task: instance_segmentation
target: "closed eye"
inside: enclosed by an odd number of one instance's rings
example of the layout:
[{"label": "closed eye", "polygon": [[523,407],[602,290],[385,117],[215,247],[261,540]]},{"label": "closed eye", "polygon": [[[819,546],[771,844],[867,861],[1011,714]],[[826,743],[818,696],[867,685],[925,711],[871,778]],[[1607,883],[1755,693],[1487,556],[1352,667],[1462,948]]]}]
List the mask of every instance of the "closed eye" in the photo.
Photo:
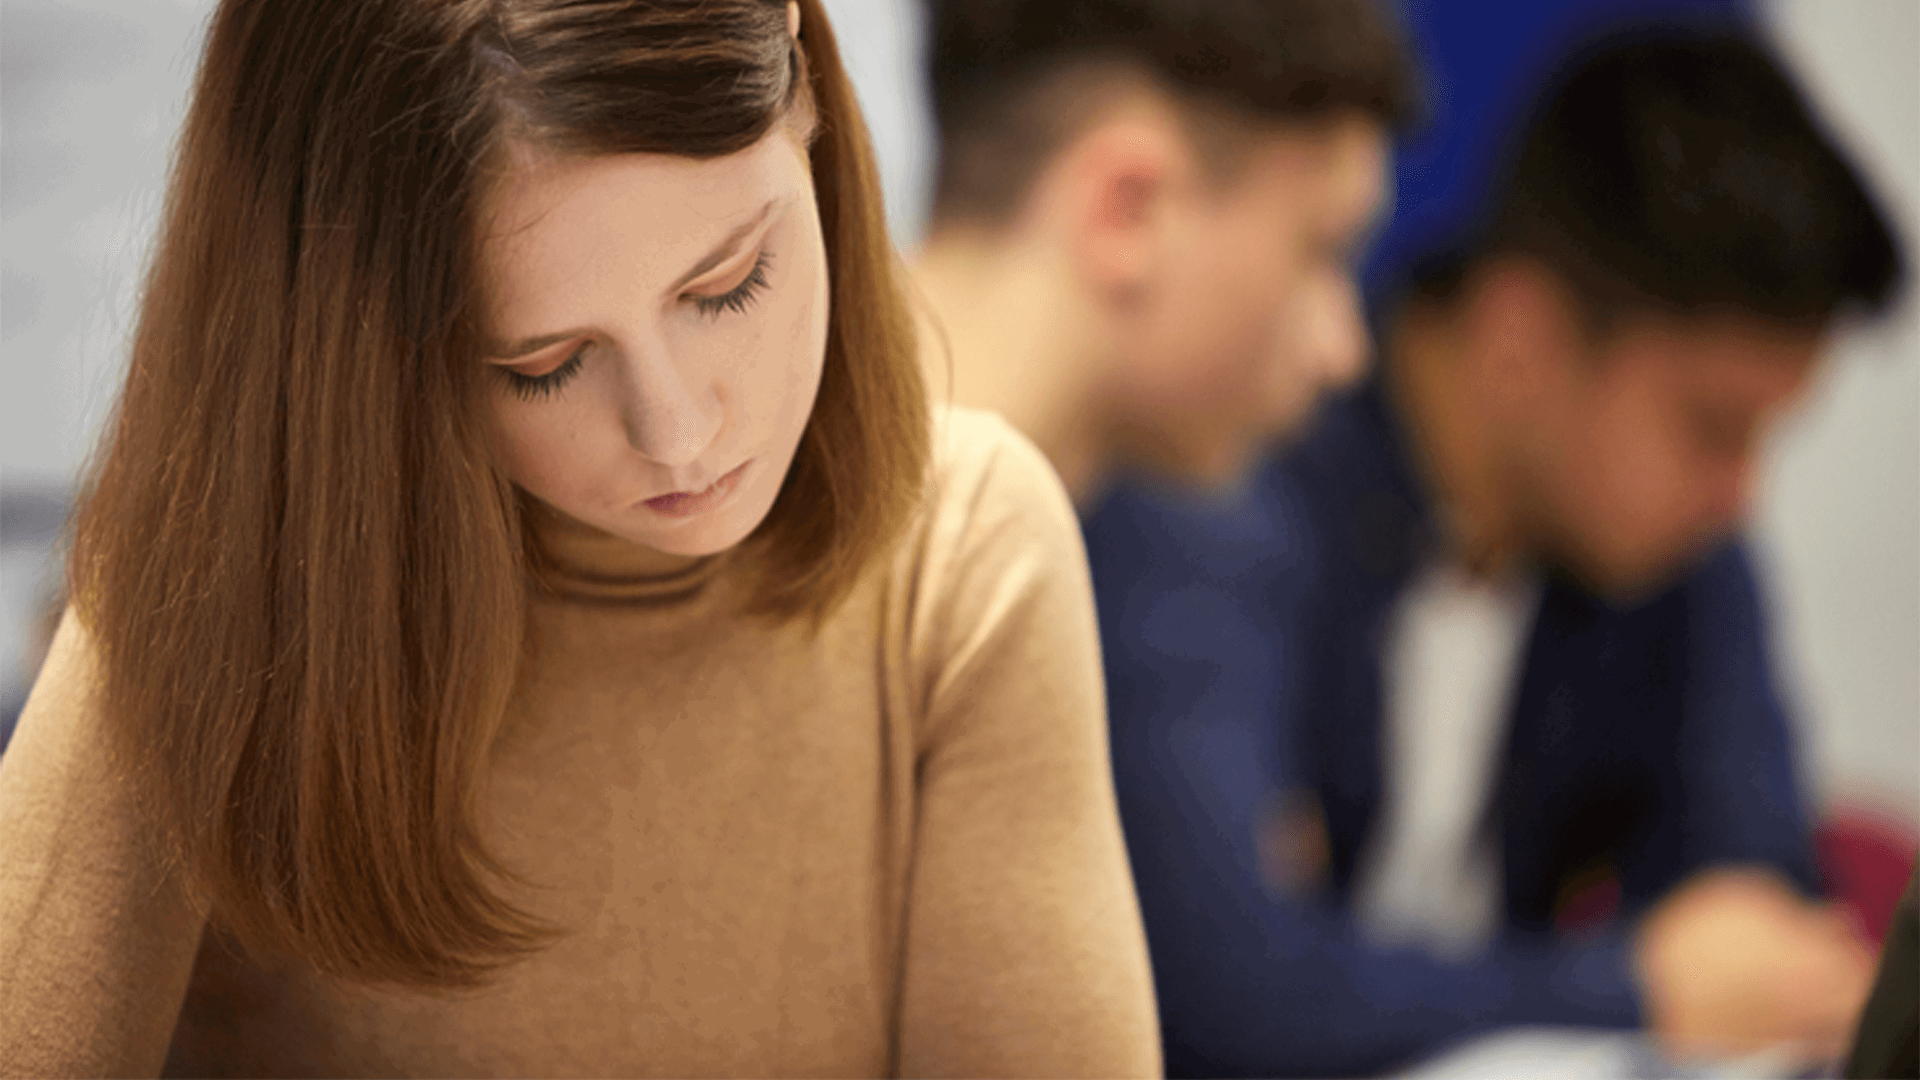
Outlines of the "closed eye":
[{"label": "closed eye", "polygon": [[746,277],[736,286],[725,293],[714,296],[689,296],[689,300],[700,313],[715,320],[729,312],[737,314],[744,313],[768,286],[768,273],[771,263],[771,253],[763,249],[759,254]]},{"label": "closed eye", "polygon": [[587,345],[582,345],[565,361],[553,369],[541,375],[533,376],[526,375],[507,367],[495,365],[494,369],[505,381],[508,388],[525,401],[548,397],[557,392],[581,370]]}]

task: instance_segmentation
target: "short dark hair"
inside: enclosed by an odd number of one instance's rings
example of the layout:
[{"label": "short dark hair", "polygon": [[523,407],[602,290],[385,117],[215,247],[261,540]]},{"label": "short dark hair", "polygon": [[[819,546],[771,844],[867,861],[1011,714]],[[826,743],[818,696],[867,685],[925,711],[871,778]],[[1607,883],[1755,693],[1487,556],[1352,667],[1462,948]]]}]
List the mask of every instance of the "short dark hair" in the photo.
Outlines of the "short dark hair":
[{"label": "short dark hair", "polygon": [[931,27],[928,69],[941,146],[935,201],[936,218],[999,221],[1009,217],[1047,161],[1077,125],[1062,120],[1058,98],[1086,100],[1089,88],[1067,84],[1105,69],[1120,68],[1144,75],[1183,102],[1212,114],[1254,121],[1310,120],[1343,108],[1358,108],[1394,128],[1406,122],[1414,106],[1414,76],[1402,33],[1371,0],[928,0]]},{"label": "short dark hair", "polygon": [[1902,259],[1890,227],[1856,171],[1812,114],[1790,77],[1766,47],[1735,31],[1666,31],[1607,39],[1580,53],[1546,94],[1510,151],[1505,176],[1494,186],[1477,231],[1465,245],[1414,270],[1414,285],[1429,298],[1446,298],[1474,263],[1502,253],[1531,256],[1565,280],[1600,330],[1627,314],[1733,312],[1793,325],[1820,325],[1848,307],[1877,311],[1887,306],[1902,276]]}]

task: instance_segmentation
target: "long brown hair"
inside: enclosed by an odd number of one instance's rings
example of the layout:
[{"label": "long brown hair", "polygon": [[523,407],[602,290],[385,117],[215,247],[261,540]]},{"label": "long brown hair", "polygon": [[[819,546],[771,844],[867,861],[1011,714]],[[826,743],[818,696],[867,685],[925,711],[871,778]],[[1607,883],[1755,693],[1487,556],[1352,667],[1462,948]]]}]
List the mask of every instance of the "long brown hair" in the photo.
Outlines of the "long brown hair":
[{"label": "long brown hair", "polygon": [[75,601],[104,662],[100,700],[121,754],[138,770],[179,867],[221,923],[252,946],[289,954],[345,978],[423,987],[471,985],[549,932],[497,893],[502,873],[478,837],[473,816],[492,741],[523,655],[529,565],[514,492],[491,461],[480,405],[478,239],[484,198],[511,141],[565,154],[656,152],[709,158],[750,147],[804,97],[818,121],[810,153],[833,286],[827,354],[816,407],[781,495],[754,539],[764,569],[752,607],[773,617],[821,616],[899,529],[919,495],[928,453],[927,411],[868,140],[819,0],[802,0],[802,43],[793,46],[781,0],[224,0],[211,23],[119,405],[80,502],[70,570]]}]

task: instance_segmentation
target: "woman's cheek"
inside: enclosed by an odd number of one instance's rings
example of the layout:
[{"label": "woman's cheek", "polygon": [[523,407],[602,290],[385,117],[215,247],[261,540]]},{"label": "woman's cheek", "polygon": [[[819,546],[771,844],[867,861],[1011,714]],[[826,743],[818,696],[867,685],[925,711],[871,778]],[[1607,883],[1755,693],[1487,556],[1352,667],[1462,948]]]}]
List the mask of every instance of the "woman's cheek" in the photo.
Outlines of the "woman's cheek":
[{"label": "woman's cheek", "polygon": [[[810,280],[795,281],[763,324],[743,345],[743,353],[752,358],[736,381],[744,399],[758,402],[749,412],[759,423],[786,425],[796,412],[809,413],[819,377],[826,336],[824,266],[816,267],[811,259],[798,267]],[[757,438],[783,438],[788,432],[768,429]]]},{"label": "woman's cheek", "polygon": [[563,501],[574,485],[569,464],[576,462],[578,456],[567,444],[573,441],[574,430],[553,413],[550,402],[537,404],[503,400],[495,408],[496,452],[510,481],[550,502]]}]

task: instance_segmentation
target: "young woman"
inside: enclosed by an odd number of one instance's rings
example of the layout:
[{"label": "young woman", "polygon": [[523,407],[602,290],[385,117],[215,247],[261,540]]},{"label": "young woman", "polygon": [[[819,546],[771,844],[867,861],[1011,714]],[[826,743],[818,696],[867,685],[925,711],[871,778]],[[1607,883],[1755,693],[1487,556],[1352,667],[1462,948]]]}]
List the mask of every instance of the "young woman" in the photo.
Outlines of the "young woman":
[{"label": "young woman", "polygon": [[226,0],[213,19],[121,404],[76,519],[69,612],[0,770],[0,1074],[635,1075],[1146,1074],[1159,1068],[1150,979],[1108,779],[1094,620],[1075,520],[1058,483],[1029,444],[986,415],[929,408],[919,381],[866,137],[818,0]]}]

